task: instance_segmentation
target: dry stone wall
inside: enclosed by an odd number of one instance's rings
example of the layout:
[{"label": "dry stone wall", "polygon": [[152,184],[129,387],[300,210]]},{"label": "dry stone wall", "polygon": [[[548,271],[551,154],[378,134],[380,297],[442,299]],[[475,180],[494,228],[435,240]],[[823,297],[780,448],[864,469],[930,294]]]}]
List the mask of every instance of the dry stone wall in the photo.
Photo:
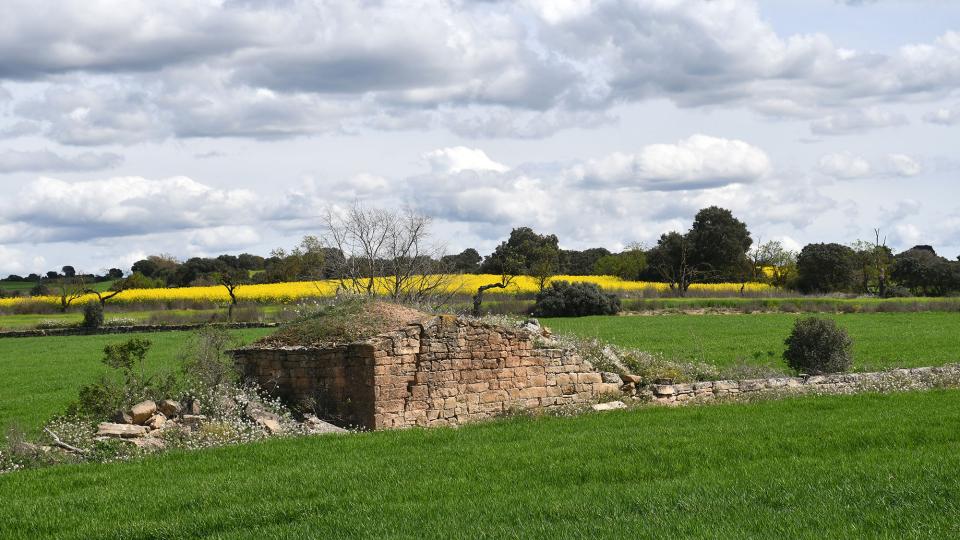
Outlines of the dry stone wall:
[{"label": "dry stone wall", "polygon": [[373,429],[452,425],[498,416],[514,410],[544,410],[594,402],[605,394],[620,394],[622,382],[616,375],[597,373],[591,364],[569,350],[534,348],[531,332],[447,316],[440,316],[350,346],[325,349],[293,348],[248,348],[235,351],[236,363],[244,374],[288,400],[314,401],[331,421]]},{"label": "dry stone wall", "polygon": [[939,387],[955,387],[960,381],[960,365],[948,365],[940,367],[926,367],[866,373],[844,373],[809,376],[738,380],[725,380],[678,384],[655,384],[645,388],[636,389],[636,396],[656,403],[670,405],[708,401],[725,398],[730,399],[764,394],[785,395],[810,393],[827,394],[841,394],[868,391],[889,391],[918,390]]}]

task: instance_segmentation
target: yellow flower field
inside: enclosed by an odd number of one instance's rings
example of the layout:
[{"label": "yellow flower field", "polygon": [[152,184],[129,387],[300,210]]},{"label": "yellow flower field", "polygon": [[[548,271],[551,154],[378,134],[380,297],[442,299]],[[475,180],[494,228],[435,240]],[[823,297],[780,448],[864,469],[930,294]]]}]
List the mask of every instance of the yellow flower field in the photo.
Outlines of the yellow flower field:
[{"label": "yellow flower field", "polygon": [[[338,279],[321,281],[242,285],[235,291],[240,301],[274,304],[291,303],[304,298],[333,296],[339,285]],[[223,286],[204,286],[199,287],[145,289],[132,289],[123,291],[108,303],[159,303],[180,301],[229,302],[229,295]],[[664,283],[637,281],[627,281],[611,276],[555,276],[552,280],[595,283],[610,292],[637,293],[669,293],[669,286]],[[496,275],[451,275],[445,292],[472,294],[481,285],[497,282],[500,277]],[[536,279],[529,276],[518,276],[507,289],[490,289],[487,294],[495,295],[525,293],[536,293],[538,289]],[[691,293],[707,293],[717,295],[739,295],[741,286],[738,282],[713,284],[693,284],[690,288]],[[59,304],[60,298],[56,296],[33,297],[0,299],[0,307],[10,307],[19,303],[32,302]],[[776,289],[764,283],[747,283],[744,292],[751,294],[771,292]],[[377,285],[379,292],[386,292],[386,280],[380,279]],[[75,301],[77,304],[96,299],[95,295],[88,295]]]}]

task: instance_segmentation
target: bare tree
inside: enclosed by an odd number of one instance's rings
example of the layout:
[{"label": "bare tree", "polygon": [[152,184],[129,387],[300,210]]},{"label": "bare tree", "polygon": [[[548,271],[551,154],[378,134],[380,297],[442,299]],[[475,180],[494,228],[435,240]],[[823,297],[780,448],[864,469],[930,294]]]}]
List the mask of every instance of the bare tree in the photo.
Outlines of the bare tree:
[{"label": "bare tree", "polygon": [[651,250],[648,258],[650,267],[660,275],[664,282],[668,283],[671,292],[677,296],[681,297],[685,296],[691,284],[700,281],[705,281],[716,275],[706,264],[695,264],[691,253],[692,249],[688,236],[675,232],[663,234],[656,247]]},{"label": "bare tree", "polygon": [[126,286],[123,279],[119,279],[113,284],[108,291],[102,291],[92,288],[88,288],[84,290],[84,293],[91,294],[96,296],[101,306],[103,307],[107,301],[115,297],[125,290]]},{"label": "bare tree", "polygon": [[478,317],[482,314],[482,305],[484,293],[489,290],[497,288],[500,289],[506,289],[521,272],[522,264],[522,256],[512,249],[507,246],[496,250],[489,258],[495,259],[495,265],[501,269],[500,279],[496,282],[479,286],[472,299],[473,303],[472,315]]},{"label": "bare tree", "polygon": [[856,254],[856,258],[863,292],[870,294],[876,294],[882,297],[886,295],[887,289],[887,276],[889,269],[893,262],[893,254],[886,244],[886,238],[880,239],[880,229],[876,228],[874,232],[874,241],[859,240],[850,245]]},{"label": "bare tree", "polygon": [[443,247],[430,241],[431,218],[408,209],[400,211],[364,207],[357,202],[345,209],[328,208],[324,218],[326,233],[322,239],[326,246],[342,253],[342,257],[327,261],[332,272],[340,282],[340,288],[356,293],[370,296],[383,294],[395,300],[443,305],[453,294],[452,277],[446,273],[440,260],[443,254]]},{"label": "bare tree", "polygon": [[227,268],[221,271],[213,273],[211,277],[218,283],[226,288],[231,301],[228,310],[228,320],[232,322],[234,308],[238,302],[236,291],[240,286],[249,282],[248,271],[241,269]]},{"label": "bare tree", "polygon": [[72,277],[63,277],[57,280],[54,284],[54,290],[60,299],[60,310],[65,313],[72,303],[86,294],[87,290],[85,279],[80,275],[76,275]]}]

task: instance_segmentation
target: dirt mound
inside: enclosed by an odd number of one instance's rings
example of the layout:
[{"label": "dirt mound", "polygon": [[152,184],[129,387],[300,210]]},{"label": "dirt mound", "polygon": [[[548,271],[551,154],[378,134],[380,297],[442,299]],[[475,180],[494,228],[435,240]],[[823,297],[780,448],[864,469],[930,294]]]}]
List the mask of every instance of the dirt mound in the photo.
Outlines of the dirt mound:
[{"label": "dirt mound", "polygon": [[255,342],[256,346],[280,347],[285,346],[329,346],[361,341],[382,333],[398,329],[428,319],[431,315],[413,308],[387,302],[362,299],[350,299],[325,306],[317,312],[282,327],[278,331]]}]

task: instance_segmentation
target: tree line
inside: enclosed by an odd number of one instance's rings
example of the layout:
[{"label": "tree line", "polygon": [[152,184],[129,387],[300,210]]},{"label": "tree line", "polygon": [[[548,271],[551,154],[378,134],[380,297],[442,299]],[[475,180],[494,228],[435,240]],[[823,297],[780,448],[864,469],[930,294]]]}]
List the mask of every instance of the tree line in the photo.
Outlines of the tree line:
[{"label": "tree line", "polygon": [[450,255],[430,237],[431,218],[409,211],[381,210],[355,205],[344,212],[325,214],[322,236],[307,235],[292,249],[277,248],[267,256],[248,254],[195,257],[182,261],[164,253],[136,261],[125,278],[119,269],[112,269],[103,276],[77,273],[70,265],[44,275],[10,276],[7,280],[36,282],[34,294],[49,293],[50,288],[63,282],[116,280],[112,290],[223,284],[235,301],[234,290],[242,284],[337,279],[343,288],[360,293],[372,293],[376,277],[389,277],[390,296],[410,298],[441,290],[443,274],[492,274],[501,277],[476,291],[475,302],[482,301],[483,291],[508,285],[516,275],[534,276],[542,290],[553,275],[612,275],[623,279],[665,282],[676,296],[684,296],[693,283],[740,283],[761,282],[808,294],[849,293],[881,296],[939,296],[960,293],[960,259],[950,260],[937,254],[930,245],[919,245],[895,255],[876,229],[871,240],[859,240],[849,245],[833,243],[810,243],[795,253],[779,242],[755,240],[748,228],[727,209],[713,206],[699,210],[688,230],[666,232],[649,249],[636,243],[617,253],[600,246],[582,250],[561,249],[557,235],[539,233],[528,227],[517,227],[485,257],[472,247]]}]

